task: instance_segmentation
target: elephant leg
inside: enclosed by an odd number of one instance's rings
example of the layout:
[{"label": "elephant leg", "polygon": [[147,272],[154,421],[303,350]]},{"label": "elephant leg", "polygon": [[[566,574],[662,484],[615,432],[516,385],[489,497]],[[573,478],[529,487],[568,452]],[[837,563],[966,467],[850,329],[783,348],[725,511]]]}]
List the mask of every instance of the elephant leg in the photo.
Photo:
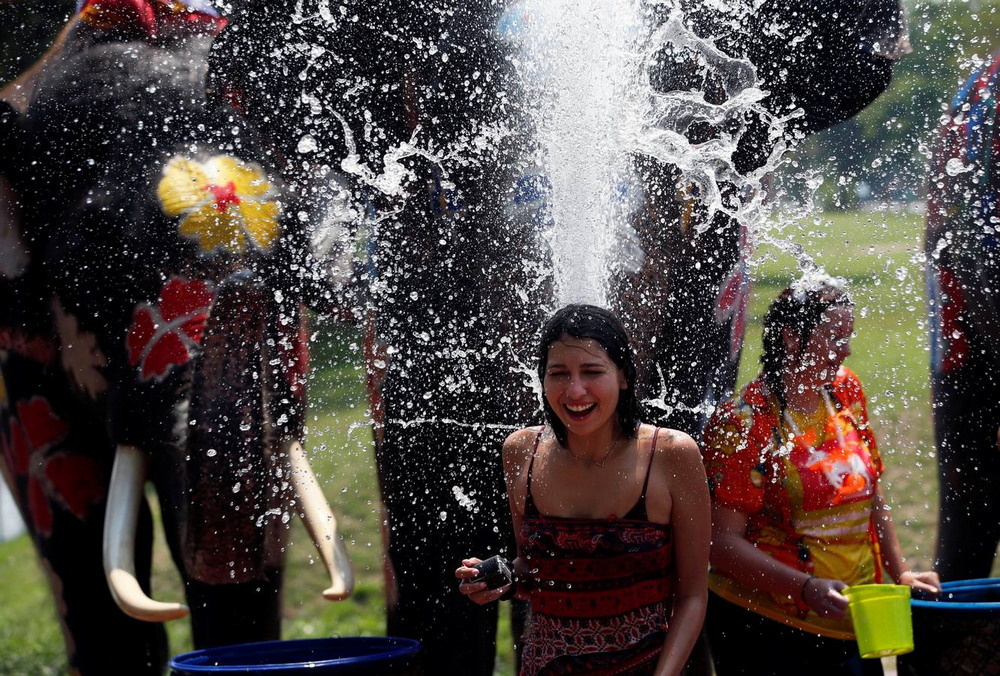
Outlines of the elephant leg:
[{"label": "elephant leg", "polygon": [[988,375],[994,373],[993,369],[988,370],[981,364],[970,364],[943,377],[939,376],[933,381],[935,435],[938,452],[938,468],[940,487],[939,519],[935,567],[943,580],[968,579],[989,577],[1000,537],[1000,497],[996,483],[1000,475],[1000,451],[997,447],[997,429],[1000,422],[1000,390]]},{"label": "elephant leg", "polygon": [[[163,627],[129,618],[117,607],[108,589],[102,563],[102,535],[112,448],[101,424],[83,414],[66,381],[41,350],[18,351],[32,344],[29,338],[2,358],[2,374],[8,400],[1,410],[0,440],[4,451],[4,468],[51,585],[65,641],[70,668],[81,674],[161,674],[167,658],[167,639]],[[145,501],[138,518],[136,571],[141,584],[148,590],[151,570],[152,520]]]},{"label": "elephant leg", "polygon": [[654,187],[678,185],[678,175],[667,165],[646,161],[636,163],[646,189],[645,204],[635,217],[635,228],[645,255],[645,264],[638,272],[621,274],[616,281],[613,303],[637,346],[637,364],[641,397],[647,401],[649,421],[679,429],[697,438],[717,402],[730,394],[735,384],[742,344],[749,287],[746,260],[748,244],[743,225],[718,212],[707,228],[699,229],[708,216],[690,191]]},{"label": "elephant leg", "polygon": [[493,674],[498,604],[477,606],[458,593],[454,572],[463,558],[473,555],[484,557],[507,551],[502,535],[509,530],[505,522],[510,518],[497,512],[493,505],[504,505],[499,450],[503,441],[497,433],[463,431],[446,424],[404,426],[398,422],[387,427],[378,470],[385,486],[392,488],[383,493],[388,515],[389,556],[395,572],[398,598],[389,615],[388,634],[417,638],[423,643],[422,656],[428,674]]},{"label": "elephant leg", "polygon": [[195,638],[195,648],[200,649],[240,643],[277,640],[280,636],[283,570],[278,567],[267,571],[265,580],[228,584],[207,584],[189,579],[185,581],[186,597],[190,608],[199,610],[191,615],[192,633]]},{"label": "elephant leg", "polygon": [[[102,564],[101,548],[103,508],[99,512],[83,526],[58,527],[60,532],[54,531],[48,547],[43,547],[47,570],[57,595],[57,604],[66,612],[62,619],[70,649],[75,650],[70,663],[83,674],[127,673],[161,675],[168,656],[167,636],[162,624],[145,622],[128,617],[118,607],[109,593]],[[143,504],[136,533],[136,574],[148,593],[151,568],[152,538],[152,521],[148,505]]]}]

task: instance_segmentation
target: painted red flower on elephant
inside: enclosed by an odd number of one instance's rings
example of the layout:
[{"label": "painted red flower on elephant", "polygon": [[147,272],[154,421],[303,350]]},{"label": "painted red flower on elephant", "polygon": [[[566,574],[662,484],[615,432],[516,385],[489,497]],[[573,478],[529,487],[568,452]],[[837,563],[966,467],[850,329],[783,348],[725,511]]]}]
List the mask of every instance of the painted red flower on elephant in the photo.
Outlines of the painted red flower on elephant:
[{"label": "painted red flower on elephant", "polygon": [[90,457],[60,453],[52,456],[44,463],[44,473],[46,478],[69,511],[82,520],[86,517],[88,508],[92,505],[101,503],[105,497],[106,491],[103,472],[97,462]]},{"label": "painted red flower on elephant", "polygon": [[1,439],[4,456],[15,477],[27,477],[27,504],[30,517],[38,532],[47,537],[52,534],[53,518],[52,504],[56,501],[81,520],[86,518],[90,506],[100,504],[105,494],[103,474],[99,464],[90,457],[58,452],[50,453],[51,448],[64,438],[70,429],[67,423],[56,416],[47,400],[38,396],[17,403],[15,416],[11,416],[8,436]]},{"label": "painted red flower on elephant", "polygon": [[126,341],[130,366],[140,366],[141,380],[162,379],[174,365],[183,365],[191,358],[194,348],[200,344],[205,325],[214,296],[214,291],[210,282],[199,280],[188,281],[174,277],[169,280],[162,289],[159,304],[144,303],[137,307]]}]

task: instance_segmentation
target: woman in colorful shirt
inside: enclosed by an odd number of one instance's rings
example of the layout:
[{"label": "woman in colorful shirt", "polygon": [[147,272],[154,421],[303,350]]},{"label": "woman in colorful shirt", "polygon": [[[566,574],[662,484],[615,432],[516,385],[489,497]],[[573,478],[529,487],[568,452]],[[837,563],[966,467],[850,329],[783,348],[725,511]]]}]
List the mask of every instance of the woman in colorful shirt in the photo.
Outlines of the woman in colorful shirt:
[{"label": "woman in colorful shirt", "polygon": [[853,306],[847,294],[829,279],[786,289],[770,306],[764,318],[763,372],[736,399],[722,403],[704,431],[703,453],[712,494],[713,518],[708,632],[717,674],[882,674],[880,661],[860,659],[843,589],[854,585],[887,581],[906,585],[934,594],[939,589],[937,574],[906,571],[889,510],[877,481],[884,467],[869,423],[864,392],[857,377],[844,366],[854,325]]},{"label": "woman in colorful shirt", "polygon": [[492,590],[476,579],[478,558],[468,558],[456,572],[462,593],[478,603],[489,603],[512,591],[531,602],[531,613],[525,635],[521,674],[528,676],[551,674],[680,674],[701,629],[705,612],[711,502],[697,444],[682,432],[640,424],[632,353],[624,328],[610,312],[591,306],[573,304],[556,313],[544,327],[538,357],[547,427],[521,429],[510,436],[502,447],[506,479],[518,549],[518,582]]}]

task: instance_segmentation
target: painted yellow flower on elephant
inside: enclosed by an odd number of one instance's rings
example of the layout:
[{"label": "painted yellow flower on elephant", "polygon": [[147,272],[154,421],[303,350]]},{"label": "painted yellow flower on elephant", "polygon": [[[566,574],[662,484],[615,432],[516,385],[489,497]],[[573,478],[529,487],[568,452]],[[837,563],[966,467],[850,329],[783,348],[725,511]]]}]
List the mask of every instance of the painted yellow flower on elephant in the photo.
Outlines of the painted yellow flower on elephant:
[{"label": "painted yellow flower on elephant", "polygon": [[177,156],[171,159],[164,168],[157,192],[164,212],[169,217],[181,217],[178,230],[182,235],[197,239],[202,250],[207,252],[221,249],[235,253],[242,253],[249,243],[263,250],[267,250],[279,234],[278,216],[280,208],[276,201],[266,199],[273,192],[266,176],[258,166],[227,156],[218,156],[203,162]]}]

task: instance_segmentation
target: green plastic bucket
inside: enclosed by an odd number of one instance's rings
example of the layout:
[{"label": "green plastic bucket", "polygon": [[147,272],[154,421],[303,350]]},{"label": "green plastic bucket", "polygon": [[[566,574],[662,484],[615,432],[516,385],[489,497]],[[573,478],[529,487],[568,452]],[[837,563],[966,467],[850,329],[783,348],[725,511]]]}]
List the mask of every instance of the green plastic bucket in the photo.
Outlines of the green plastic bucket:
[{"label": "green plastic bucket", "polygon": [[910,587],[903,585],[871,584],[851,587],[842,591],[849,598],[849,607],[859,649],[861,656],[865,658],[877,658],[902,654],[912,651],[914,647],[910,602]]}]

